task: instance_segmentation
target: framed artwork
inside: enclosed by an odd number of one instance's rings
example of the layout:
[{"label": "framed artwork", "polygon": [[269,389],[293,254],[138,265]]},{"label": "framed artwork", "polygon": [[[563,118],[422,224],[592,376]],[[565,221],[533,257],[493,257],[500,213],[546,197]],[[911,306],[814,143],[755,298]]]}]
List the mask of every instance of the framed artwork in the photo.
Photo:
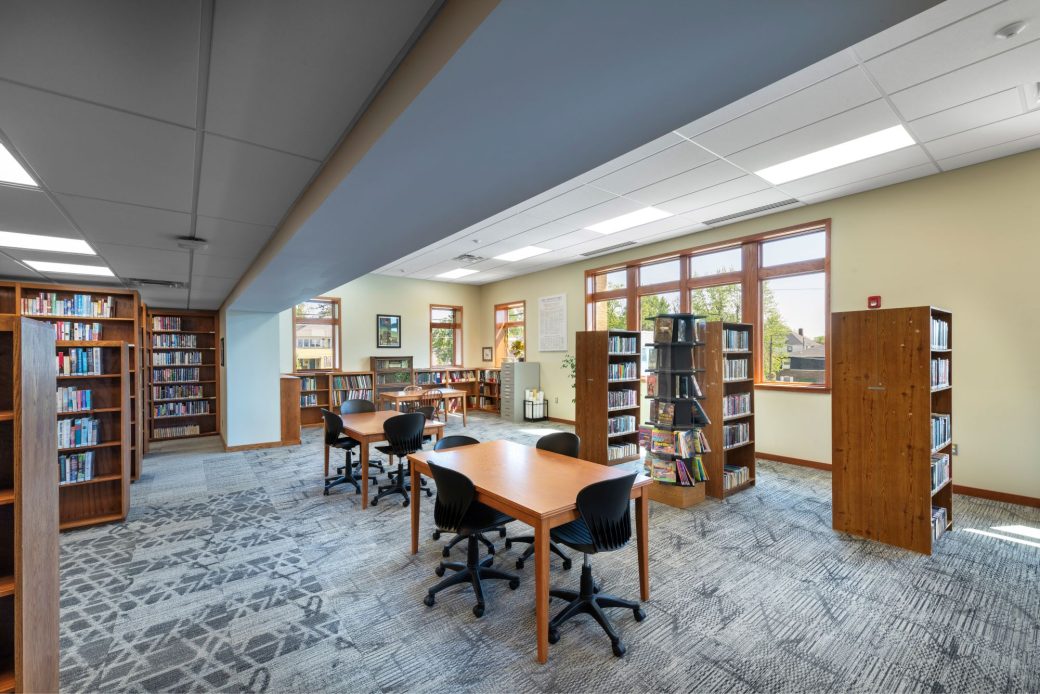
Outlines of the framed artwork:
[{"label": "framed artwork", "polygon": [[400,315],[391,315],[377,314],[377,348],[401,348],[401,319]]},{"label": "framed artwork", "polygon": [[482,347],[482,360],[486,362],[493,361],[493,351],[492,347]]}]

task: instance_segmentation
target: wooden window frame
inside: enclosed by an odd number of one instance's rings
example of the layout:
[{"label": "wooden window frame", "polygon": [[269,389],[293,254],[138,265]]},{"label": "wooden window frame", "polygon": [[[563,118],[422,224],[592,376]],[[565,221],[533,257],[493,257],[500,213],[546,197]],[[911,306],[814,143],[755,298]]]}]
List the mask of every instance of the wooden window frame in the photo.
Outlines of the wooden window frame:
[{"label": "wooden window frame", "polygon": [[[598,301],[622,298],[626,301],[628,330],[638,330],[640,321],[639,298],[645,295],[679,291],[681,312],[689,312],[691,289],[740,283],[742,322],[753,324],[757,340],[761,339],[763,323],[761,293],[762,282],[771,279],[824,272],[825,312],[824,332],[826,353],[824,384],[763,382],[763,356],[760,344],[755,350],[754,376],[756,389],[814,393],[829,393],[831,389],[830,316],[830,281],[831,219],[824,219],[759,233],[586,270],[585,275],[586,329],[595,330],[595,306]],[[825,233],[825,254],[823,258],[789,263],[770,267],[761,267],[761,247],[764,242],[821,231]],[[741,270],[700,277],[690,277],[690,257],[731,248],[741,248]],[[673,259],[680,258],[680,281],[638,286],[639,267]],[[627,270],[626,288],[595,292],[595,276],[620,270]]]},{"label": "wooden window frame", "polygon": [[[463,307],[459,306],[443,304],[430,304],[428,317],[429,321],[429,368],[448,367],[463,367]],[[452,329],[454,333],[454,351],[452,364],[434,364],[433,334],[435,329]],[[455,317],[455,323],[434,323],[433,318],[433,310],[453,310]]]},{"label": "wooden window frame", "polygon": [[[495,304],[493,311],[494,331],[494,344],[493,361],[495,368],[500,367],[508,352],[509,345],[505,339],[500,341],[499,336],[500,332],[506,334],[509,328],[520,327],[523,332],[523,341],[525,345],[525,359],[527,342],[526,333],[526,300],[517,300]],[[521,306],[524,314],[524,321],[510,321],[498,322],[498,311],[503,310],[508,318],[509,307]]]},{"label": "wooden window frame", "polygon": [[[317,302],[325,302],[334,304],[335,319],[298,319],[296,309],[300,304],[294,305],[292,309],[292,367],[294,373],[313,373],[334,372],[340,370],[342,363],[342,341],[341,337],[342,325],[342,316],[341,299],[337,297],[319,296],[300,303]],[[329,369],[318,369],[301,371],[297,369],[297,325],[333,325],[333,344],[334,366]]]}]

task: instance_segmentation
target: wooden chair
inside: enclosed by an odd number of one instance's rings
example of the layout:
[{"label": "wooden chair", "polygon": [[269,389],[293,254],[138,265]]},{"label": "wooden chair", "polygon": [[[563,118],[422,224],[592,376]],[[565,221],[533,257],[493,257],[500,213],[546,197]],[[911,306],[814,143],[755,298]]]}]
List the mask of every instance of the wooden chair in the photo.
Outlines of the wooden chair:
[{"label": "wooden chair", "polygon": [[433,417],[430,419],[440,419],[438,412],[443,416],[443,421],[447,423],[447,415],[443,393],[440,389],[434,388],[425,391],[419,403],[419,408],[429,407],[433,407]]},{"label": "wooden chair", "polygon": [[[408,385],[401,391],[407,395],[421,395],[426,391],[421,386],[413,385]],[[408,413],[417,411],[422,402],[419,401],[405,401],[404,408],[402,411]]]}]

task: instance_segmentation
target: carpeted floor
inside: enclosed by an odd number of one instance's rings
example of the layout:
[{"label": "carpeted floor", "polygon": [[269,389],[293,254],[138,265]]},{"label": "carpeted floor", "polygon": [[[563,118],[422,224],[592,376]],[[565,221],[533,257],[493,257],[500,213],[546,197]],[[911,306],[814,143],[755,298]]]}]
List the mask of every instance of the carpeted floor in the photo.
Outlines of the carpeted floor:
[{"label": "carpeted floor", "polygon": [[[415,557],[409,554],[409,513],[394,499],[363,512],[352,489],[322,497],[319,430],[308,429],[301,447],[224,454],[215,439],[163,444],[146,459],[143,479],[134,485],[130,518],[123,523],[62,535],[61,685],[63,691],[486,691],[908,691],[961,692],[1040,691],[1040,540],[1021,533],[1040,528],[1039,510],[956,496],[956,528],[930,558],[837,534],[830,529],[830,479],[825,472],[761,462],[757,486],[724,503],[709,501],[686,511],[651,505],[651,595],[642,624],[622,609],[613,614],[629,650],[623,660],[612,657],[609,642],[590,619],[568,622],[545,667],[535,663],[532,564],[522,571],[519,591],[492,582],[485,617],[472,616],[472,593],[460,588],[442,594],[432,609],[421,603],[440,557],[441,542],[431,541],[433,503],[423,504],[424,543]],[[607,591],[636,599],[638,582],[634,543],[622,551],[593,557],[594,572]],[[448,432],[530,443],[552,426],[523,429],[478,413],[466,429],[453,417]],[[553,560],[552,585],[575,587],[579,570],[564,571]],[[510,571],[522,545],[503,551],[495,562]]]}]

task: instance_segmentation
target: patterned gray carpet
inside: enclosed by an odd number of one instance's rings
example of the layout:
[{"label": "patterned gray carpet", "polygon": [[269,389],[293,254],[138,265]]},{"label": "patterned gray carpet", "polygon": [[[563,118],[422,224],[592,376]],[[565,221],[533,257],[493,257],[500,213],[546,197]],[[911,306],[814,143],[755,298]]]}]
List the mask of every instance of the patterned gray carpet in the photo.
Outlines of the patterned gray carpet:
[{"label": "patterned gray carpet", "polygon": [[[473,594],[460,588],[444,592],[432,609],[421,602],[440,557],[441,543],[430,541],[432,503],[423,504],[424,543],[418,556],[409,555],[409,513],[394,499],[362,513],[353,489],[322,497],[319,431],[310,428],[301,447],[223,454],[213,439],[166,444],[146,459],[144,478],[133,486],[132,514],[126,523],[62,535],[61,683],[63,691],[487,691],[905,691],[962,692],[1040,691],[1040,538],[1040,511],[958,496],[955,506],[958,529],[943,539],[935,556],[924,557],[834,533],[830,528],[829,474],[775,463],[761,463],[758,486],[724,503],[709,501],[687,511],[651,505],[651,598],[646,622],[636,623],[626,611],[615,611],[615,621],[629,648],[625,658],[616,660],[598,626],[584,617],[567,623],[546,667],[535,664],[532,565],[521,571],[521,588],[514,592],[495,581],[488,590],[488,611],[481,620],[472,615]],[[639,594],[634,543],[623,551],[594,557],[594,571],[607,591],[634,599]],[[476,414],[465,431],[454,418],[448,432],[531,443],[542,433]],[[575,587],[579,570],[562,571],[554,559],[552,584]],[[518,544],[495,561],[509,570],[522,547]]]}]

